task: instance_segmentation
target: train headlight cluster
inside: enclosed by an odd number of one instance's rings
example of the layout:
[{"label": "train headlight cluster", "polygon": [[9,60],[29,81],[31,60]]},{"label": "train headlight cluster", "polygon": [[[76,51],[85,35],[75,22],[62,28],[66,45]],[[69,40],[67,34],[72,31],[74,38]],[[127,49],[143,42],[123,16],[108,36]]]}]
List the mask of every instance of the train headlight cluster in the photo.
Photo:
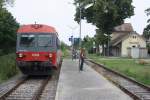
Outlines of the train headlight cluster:
[{"label": "train headlight cluster", "polygon": [[49,56],[49,58],[52,58],[53,55],[50,53]]},{"label": "train headlight cluster", "polygon": [[23,53],[18,53],[18,57],[21,58],[24,56]]}]

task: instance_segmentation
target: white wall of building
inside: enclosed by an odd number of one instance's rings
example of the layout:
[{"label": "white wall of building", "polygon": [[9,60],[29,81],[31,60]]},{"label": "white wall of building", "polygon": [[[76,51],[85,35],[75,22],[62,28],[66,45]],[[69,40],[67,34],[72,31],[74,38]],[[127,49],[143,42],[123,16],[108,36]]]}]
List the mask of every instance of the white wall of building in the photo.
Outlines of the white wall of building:
[{"label": "white wall of building", "polygon": [[128,56],[128,53],[127,48],[131,47],[132,48],[137,47],[146,48],[146,42],[142,37],[137,34],[131,34],[125,38],[122,42],[122,50],[121,48],[122,52],[121,50],[121,55],[124,57]]}]

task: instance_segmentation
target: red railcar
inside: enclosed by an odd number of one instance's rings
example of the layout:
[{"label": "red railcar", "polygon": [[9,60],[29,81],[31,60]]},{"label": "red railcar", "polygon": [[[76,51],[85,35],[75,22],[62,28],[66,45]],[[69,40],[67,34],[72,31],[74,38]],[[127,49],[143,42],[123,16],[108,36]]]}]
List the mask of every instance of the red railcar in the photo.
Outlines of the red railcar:
[{"label": "red railcar", "polygon": [[53,69],[58,69],[59,66],[61,61],[61,57],[60,42],[58,38],[58,35],[54,27],[49,26],[40,24],[31,24],[29,25],[24,25],[19,28],[17,34],[17,43],[16,52],[17,56],[16,59],[17,65],[24,74],[31,75],[49,75]]}]

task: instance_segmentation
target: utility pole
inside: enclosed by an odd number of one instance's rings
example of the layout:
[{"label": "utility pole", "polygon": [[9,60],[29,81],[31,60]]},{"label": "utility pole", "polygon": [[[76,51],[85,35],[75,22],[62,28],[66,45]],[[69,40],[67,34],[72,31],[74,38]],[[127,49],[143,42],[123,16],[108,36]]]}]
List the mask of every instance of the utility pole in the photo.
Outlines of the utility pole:
[{"label": "utility pole", "polygon": [[80,24],[79,35],[79,70],[80,68],[80,61],[81,63],[80,59],[81,61],[80,56],[81,43],[81,33],[82,29],[81,31],[82,26],[80,25],[82,25],[81,23],[82,19],[81,18],[82,14],[81,16],[82,12],[82,8],[80,3],[79,2],[80,15],[80,21],[79,26]]},{"label": "utility pole", "polygon": [[[81,38],[83,38],[81,37],[81,32],[83,31],[81,29],[82,28],[82,9],[86,9],[94,5],[95,2],[91,3],[85,6],[83,4],[79,3],[79,6],[78,6],[80,11],[80,22],[79,22],[79,25],[80,25],[80,30],[79,30],[79,51],[81,49],[81,45],[83,44],[81,43]],[[80,57],[79,57],[79,67],[80,67]],[[80,55],[79,56],[80,56]]]}]

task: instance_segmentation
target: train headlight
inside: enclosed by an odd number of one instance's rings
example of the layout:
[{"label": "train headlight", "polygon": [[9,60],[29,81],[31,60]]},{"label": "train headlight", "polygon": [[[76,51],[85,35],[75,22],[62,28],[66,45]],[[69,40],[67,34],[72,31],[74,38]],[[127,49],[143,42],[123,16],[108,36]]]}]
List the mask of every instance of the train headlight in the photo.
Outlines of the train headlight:
[{"label": "train headlight", "polygon": [[22,58],[23,56],[22,52],[21,54],[20,52],[18,55],[19,58]]},{"label": "train headlight", "polygon": [[49,58],[52,58],[53,55],[50,53],[49,56]]}]

